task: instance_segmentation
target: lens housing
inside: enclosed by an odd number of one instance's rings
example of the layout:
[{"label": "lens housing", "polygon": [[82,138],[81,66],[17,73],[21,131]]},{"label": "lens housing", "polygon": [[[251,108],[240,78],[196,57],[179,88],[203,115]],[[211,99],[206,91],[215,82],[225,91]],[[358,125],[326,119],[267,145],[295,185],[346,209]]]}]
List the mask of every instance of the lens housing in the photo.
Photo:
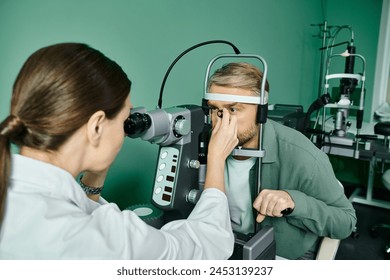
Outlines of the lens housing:
[{"label": "lens housing", "polygon": [[140,112],[136,112],[131,114],[130,115],[124,124],[124,130],[127,136],[132,137],[136,136],[135,137],[139,134],[143,132],[147,129],[150,128],[152,122],[151,118],[148,114],[138,113]]}]

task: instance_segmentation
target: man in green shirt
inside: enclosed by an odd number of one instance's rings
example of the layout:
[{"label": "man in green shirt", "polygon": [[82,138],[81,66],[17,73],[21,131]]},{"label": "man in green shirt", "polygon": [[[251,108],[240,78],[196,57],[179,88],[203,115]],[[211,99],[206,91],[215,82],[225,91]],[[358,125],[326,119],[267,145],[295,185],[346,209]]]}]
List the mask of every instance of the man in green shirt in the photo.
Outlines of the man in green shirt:
[{"label": "man in green shirt", "polygon": [[[356,216],[354,208],[345,195],[341,185],[335,176],[327,155],[321,151],[309,140],[302,133],[271,120],[267,120],[263,127],[263,148],[266,153],[262,160],[261,179],[261,190],[260,194],[254,194],[252,190],[256,188],[256,173],[258,161],[254,158],[239,156],[231,156],[227,159],[225,171],[225,182],[233,230],[246,234],[253,233],[255,229],[255,218],[252,213],[254,208],[257,212],[256,222],[262,225],[269,225],[274,228],[277,256],[289,259],[314,258],[321,237],[328,237],[338,239],[347,238],[352,232],[356,224]],[[263,74],[253,65],[246,63],[230,63],[217,70],[208,80],[208,93],[234,95],[250,97],[259,95]],[[229,113],[237,116],[239,146],[246,148],[258,149],[259,137],[259,126],[256,120],[258,106],[254,104],[213,100],[209,100],[208,105],[210,109],[212,122],[215,123],[215,119],[222,108],[228,109]],[[293,209],[289,215],[284,215],[280,212],[288,208]],[[264,89],[269,93],[269,86],[267,81]]]}]

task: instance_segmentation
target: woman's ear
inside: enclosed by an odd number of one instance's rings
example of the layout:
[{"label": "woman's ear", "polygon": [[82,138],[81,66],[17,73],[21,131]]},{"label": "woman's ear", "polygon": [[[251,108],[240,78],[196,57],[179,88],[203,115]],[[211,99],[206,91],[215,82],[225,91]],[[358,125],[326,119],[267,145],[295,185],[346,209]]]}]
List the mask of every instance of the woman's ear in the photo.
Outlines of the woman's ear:
[{"label": "woman's ear", "polygon": [[102,134],[103,134],[104,125],[106,120],[105,112],[100,110],[100,111],[95,112],[89,119],[87,125],[87,134],[89,142],[94,146],[98,146],[100,142]]}]

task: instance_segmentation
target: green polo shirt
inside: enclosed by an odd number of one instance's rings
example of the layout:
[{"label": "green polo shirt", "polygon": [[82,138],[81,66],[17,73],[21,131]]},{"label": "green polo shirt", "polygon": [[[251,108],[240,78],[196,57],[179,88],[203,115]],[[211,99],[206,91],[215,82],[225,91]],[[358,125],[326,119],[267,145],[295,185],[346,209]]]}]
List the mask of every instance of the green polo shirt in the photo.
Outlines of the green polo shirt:
[{"label": "green polo shirt", "polygon": [[[290,259],[295,259],[301,256],[310,249],[315,248],[319,237],[326,236],[337,239],[347,238],[352,232],[356,224],[356,213],[351,203],[344,194],[344,190],[335,175],[327,155],[321,151],[302,133],[269,119],[264,126],[263,147],[266,153],[262,160],[261,179],[261,189],[286,190],[295,202],[295,209],[290,215],[280,218],[266,217],[262,224],[274,227],[277,255]],[[251,172],[255,174],[254,167]]]}]

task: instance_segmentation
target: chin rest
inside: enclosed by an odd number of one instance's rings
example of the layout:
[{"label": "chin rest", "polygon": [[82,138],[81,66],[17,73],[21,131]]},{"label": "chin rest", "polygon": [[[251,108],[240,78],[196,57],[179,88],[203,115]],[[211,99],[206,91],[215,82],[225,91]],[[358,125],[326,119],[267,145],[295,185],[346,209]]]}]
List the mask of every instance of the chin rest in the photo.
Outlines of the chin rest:
[{"label": "chin rest", "polygon": [[276,244],[274,238],[274,234],[273,227],[267,226],[263,226],[255,235],[249,234],[249,235],[238,233],[234,233],[235,237],[235,242],[233,255],[228,259],[233,260],[274,260],[276,255]]}]

